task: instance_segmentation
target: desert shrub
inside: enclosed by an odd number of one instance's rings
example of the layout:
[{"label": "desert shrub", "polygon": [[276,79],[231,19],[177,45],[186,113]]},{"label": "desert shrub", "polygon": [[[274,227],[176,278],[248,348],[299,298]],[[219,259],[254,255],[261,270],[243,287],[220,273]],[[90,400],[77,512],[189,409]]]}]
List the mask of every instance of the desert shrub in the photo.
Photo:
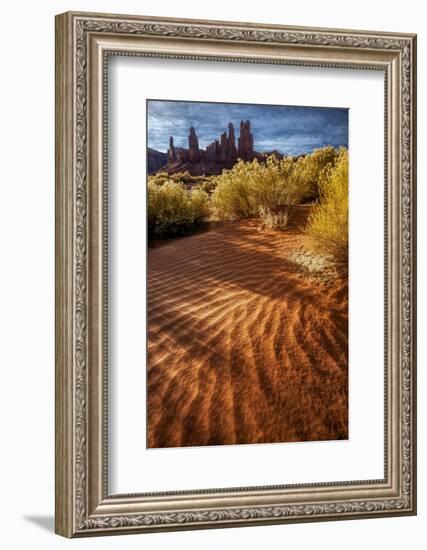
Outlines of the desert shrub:
[{"label": "desert shrub", "polygon": [[251,162],[240,161],[230,170],[226,170],[216,178],[216,187],[212,195],[212,203],[217,215],[221,218],[228,219],[238,219],[259,214],[260,208],[267,210],[281,206],[313,201],[319,199],[319,182],[324,171],[335,165],[341,151],[331,147],[325,147],[315,150],[310,154],[297,157],[290,156],[279,159],[273,154],[267,157],[265,162],[261,163],[256,159]]},{"label": "desert shrub", "polygon": [[201,177],[203,180],[203,176],[199,177],[200,176],[193,176],[187,171],[183,172],[180,172],[173,174],[174,180],[179,181],[189,188],[199,183]]},{"label": "desert shrub", "polygon": [[197,187],[197,188],[201,189],[210,195],[216,188],[218,183],[218,179],[217,176],[207,176],[203,178],[203,180],[198,182]]},{"label": "desert shrub", "polygon": [[157,185],[162,185],[166,182],[174,181],[179,183],[180,181],[181,183],[181,174],[169,174],[166,172],[159,172],[155,174],[148,176],[148,182]]},{"label": "desert shrub", "polygon": [[278,160],[276,156],[272,155],[267,158],[265,163],[261,163],[256,159],[251,162],[244,162],[240,160],[231,170],[224,170],[222,174],[217,177],[217,185],[212,195],[212,205],[219,218],[233,220],[258,215],[261,208],[266,210],[285,205],[291,205],[300,201],[301,189],[296,185],[293,176],[293,170],[294,160],[289,157]]},{"label": "desert shrub", "polygon": [[203,191],[199,189],[188,190],[182,183],[171,180],[165,181],[160,185],[149,180],[148,185],[148,230],[150,238],[176,235],[192,233],[201,227],[209,213],[209,208],[208,195]]},{"label": "desert shrub", "polygon": [[311,236],[320,248],[325,252],[333,255],[337,260],[346,262],[348,255],[348,153],[346,149],[341,149],[334,164],[327,167],[322,171],[319,181],[319,200],[311,212],[306,229],[307,234]]},{"label": "desert shrub", "polygon": [[339,154],[340,150],[330,146],[316,149],[310,154],[304,155],[295,159],[294,172],[294,177],[297,185],[301,187],[302,193],[302,202],[309,202],[319,199],[319,182],[323,171],[329,167],[334,166]]},{"label": "desert shrub", "polygon": [[199,175],[193,176],[187,171],[185,172],[178,172],[173,174],[169,174],[166,172],[160,172],[148,176],[148,182],[158,185],[162,185],[166,182],[174,181],[175,182],[184,184],[185,187],[189,189],[196,187],[210,193],[216,187],[215,176],[209,176]]},{"label": "desert shrub", "polygon": [[285,207],[284,209],[275,209],[260,207],[259,209],[260,223],[261,221],[260,230],[282,230],[286,228],[288,224],[291,213],[290,208]]}]

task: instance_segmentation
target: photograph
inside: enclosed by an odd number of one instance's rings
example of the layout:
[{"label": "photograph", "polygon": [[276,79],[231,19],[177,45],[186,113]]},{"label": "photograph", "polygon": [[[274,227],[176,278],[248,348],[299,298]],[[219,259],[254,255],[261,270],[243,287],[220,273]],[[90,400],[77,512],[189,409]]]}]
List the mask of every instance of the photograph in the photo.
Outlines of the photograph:
[{"label": "photograph", "polygon": [[160,448],[344,440],[349,438],[348,405],[348,312],[349,108],[146,99],[147,180],[147,212],[147,448]]}]

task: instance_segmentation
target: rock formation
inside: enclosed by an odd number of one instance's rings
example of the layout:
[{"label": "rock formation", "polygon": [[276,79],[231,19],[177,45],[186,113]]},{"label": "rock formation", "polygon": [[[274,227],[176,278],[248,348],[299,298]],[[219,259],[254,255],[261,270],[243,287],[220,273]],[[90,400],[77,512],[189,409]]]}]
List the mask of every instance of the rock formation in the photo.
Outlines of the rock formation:
[{"label": "rock formation", "polygon": [[237,158],[237,151],[235,139],[234,127],[232,123],[229,123],[228,128],[229,128],[228,139],[228,158],[231,160]]},{"label": "rock formation", "polygon": [[156,172],[168,163],[170,159],[166,153],[158,151],[149,147],[147,150],[147,170],[149,174]]},{"label": "rock formation", "polygon": [[241,121],[240,126],[240,136],[238,142],[238,157],[245,161],[249,161],[253,160],[254,156],[253,141],[253,136],[250,131],[250,121],[249,120],[245,121]]},{"label": "rock formation", "polygon": [[177,154],[174,145],[173,138],[174,137],[170,136],[169,141],[169,148],[167,154],[168,162],[173,162],[177,160]]},{"label": "rock formation", "polygon": [[217,174],[221,173],[224,168],[229,169],[236,163],[239,158],[245,161],[251,161],[255,158],[263,159],[263,155],[254,151],[254,140],[251,131],[250,120],[240,122],[240,135],[238,139],[238,146],[236,146],[236,140],[234,127],[232,123],[228,123],[228,131],[222,133],[219,140],[215,140],[204,149],[200,149],[198,138],[195,128],[191,127],[189,131],[188,142],[188,149],[175,147],[172,135],[169,140],[169,148],[167,154],[167,164],[161,170],[173,173],[187,171],[194,175],[200,175]]},{"label": "rock formation", "polygon": [[197,134],[196,133],[194,127],[190,127],[190,132],[188,137],[189,145],[189,162],[194,163],[196,163],[200,161],[200,154]]},{"label": "rock formation", "polygon": [[205,152],[205,156],[206,160],[211,161],[215,161],[219,159],[220,153],[219,154],[220,148],[219,142],[220,141],[216,140],[214,142],[207,146]]},{"label": "rock formation", "polygon": [[226,132],[222,133],[219,140],[215,140],[214,142],[207,146],[204,157],[208,160],[214,160],[223,163],[229,163],[237,160],[237,150],[235,140],[234,127],[232,123],[229,123],[228,128],[228,136]]}]

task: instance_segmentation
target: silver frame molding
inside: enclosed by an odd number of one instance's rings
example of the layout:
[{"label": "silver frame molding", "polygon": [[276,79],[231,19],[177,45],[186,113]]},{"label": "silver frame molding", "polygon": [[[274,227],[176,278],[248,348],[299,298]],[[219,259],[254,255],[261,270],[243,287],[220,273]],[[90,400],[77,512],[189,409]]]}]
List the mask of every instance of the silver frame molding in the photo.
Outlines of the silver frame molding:
[{"label": "silver frame molding", "polygon": [[[410,515],[416,514],[416,373],[415,369],[416,249],[415,189],[416,159],[416,36],[411,34],[304,28],[216,21],[202,21],[70,12],[56,16],[56,511],[56,533],[68,537],[342,519]],[[386,259],[385,472],[384,479],[346,482],[123,495],[108,495],[107,476],[106,249],[107,60],[110,55],[131,55],[221,61],[382,70],[385,76]]]}]

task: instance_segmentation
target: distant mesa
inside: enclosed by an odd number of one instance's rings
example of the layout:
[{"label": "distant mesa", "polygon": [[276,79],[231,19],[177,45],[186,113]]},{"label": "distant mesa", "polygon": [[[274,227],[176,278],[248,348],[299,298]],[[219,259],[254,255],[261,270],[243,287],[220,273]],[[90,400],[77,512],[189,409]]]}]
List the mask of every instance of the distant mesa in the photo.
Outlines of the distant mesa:
[{"label": "distant mesa", "polygon": [[147,168],[149,174],[153,173],[157,171],[168,162],[168,157],[167,153],[164,153],[151,148],[147,148]]},{"label": "distant mesa", "polygon": [[[158,171],[173,173],[188,171],[192,175],[214,175],[219,174],[225,169],[231,168],[238,160],[251,161],[256,158],[263,161],[266,154],[255,152],[254,147],[254,140],[249,120],[240,122],[240,135],[236,146],[234,127],[232,123],[228,123],[228,131],[223,132],[219,139],[215,140],[204,149],[199,148],[198,137],[194,127],[190,127],[188,139],[188,149],[174,146],[174,141],[172,135],[169,140],[169,147],[167,153],[161,153],[152,149],[148,149],[148,173],[152,174]],[[165,156],[156,157],[154,153]],[[163,160],[162,166],[157,164]]]}]

